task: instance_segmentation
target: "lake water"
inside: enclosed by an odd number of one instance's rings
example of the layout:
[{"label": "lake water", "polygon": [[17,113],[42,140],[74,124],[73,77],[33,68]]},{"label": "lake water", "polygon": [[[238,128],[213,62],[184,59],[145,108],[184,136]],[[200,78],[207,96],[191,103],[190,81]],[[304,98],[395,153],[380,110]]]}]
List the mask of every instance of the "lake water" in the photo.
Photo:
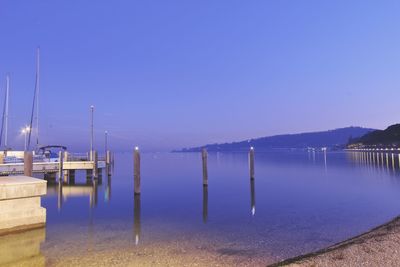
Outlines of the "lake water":
[{"label": "lake water", "polygon": [[[252,266],[263,265],[323,248],[364,232],[400,214],[400,192],[399,157],[395,154],[376,154],[336,152],[270,152],[256,153],[254,182],[249,177],[247,153],[210,153],[208,159],[209,183],[208,188],[203,188],[201,155],[196,153],[142,153],[142,193],[140,197],[133,197],[133,162],[131,153],[116,154],[113,177],[104,176],[95,182],[86,179],[86,174],[77,172],[74,184],[63,185],[61,195],[57,183],[48,183],[48,195],[42,199],[42,204],[47,210],[47,228],[0,238],[0,247],[13,247],[14,254],[31,255],[23,260],[32,265],[85,265],[90,266],[129,265],[134,266],[235,265]],[[14,250],[20,246],[21,252]]]}]

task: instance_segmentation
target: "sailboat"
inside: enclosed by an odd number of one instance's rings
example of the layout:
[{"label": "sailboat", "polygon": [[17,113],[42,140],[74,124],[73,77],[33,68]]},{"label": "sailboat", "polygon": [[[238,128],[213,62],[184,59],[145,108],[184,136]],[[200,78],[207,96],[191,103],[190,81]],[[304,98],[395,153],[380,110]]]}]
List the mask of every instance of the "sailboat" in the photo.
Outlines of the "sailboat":
[{"label": "sailboat", "polygon": [[[34,95],[31,116],[30,121],[28,142],[27,147],[29,150],[31,142],[32,129],[36,130],[36,139],[34,153],[34,158],[38,160],[45,161],[56,162],[59,160],[58,151],[65,151],[68,149],[64,146],[58,145],[40,145],[39,140],[39,103],[40,81],[40,47],[37,48],[36,69],[36,75]],[[36,122],[36,127],[34,129],[33,125],[34,121]],[[54,151],[57,150],[57,152]]]},{"label": "sailboat", "polygon": [[[23,129],[28,138],[25,138],[25,150],[30,150],[31,145],[32,129],[35,129],[36,142],[33,152],[34,160],[39,161],[58,161],[58,153],[54,152],[54,150],[63,151],[67,150],[65,146],[55,145],[47,146],[49,145],[40,145],[39,140],[39,103],[40,81],[40,48],[38,46],[36,56],[36,66],[35,85],[32,108],[29,125]],[[2,148],[0,151],[0,155],[2,155],[2,159],[0,163],[14,163],[23,161],[24,151],[18,151],[12,150],[8,143],[8,129],[9,107],[10,78],[8,74],[6,77],[6,88],[5,92],[3,110],[0,134],[0,147]],[[4,144],[2,143],[3,139],[3,131],[4,133]],[[34,123],[36,124],[34,128]]]}]

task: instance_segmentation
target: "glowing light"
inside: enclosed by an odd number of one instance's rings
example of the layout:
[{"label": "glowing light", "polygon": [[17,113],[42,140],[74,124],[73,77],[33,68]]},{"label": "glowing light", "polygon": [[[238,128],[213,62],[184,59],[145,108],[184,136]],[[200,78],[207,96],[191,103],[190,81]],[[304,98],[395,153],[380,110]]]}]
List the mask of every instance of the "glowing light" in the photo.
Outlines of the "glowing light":
[{"label": "glowing light", "polygon": [[30,131],[30,127],[28,126],[26,126],[22,128],[21,131],[22,134],[28,133]]},{"label": "glowing light", "polygon": [[137,146],[135,146],[135,150],[138,151],[139,149],[139,147]]}]

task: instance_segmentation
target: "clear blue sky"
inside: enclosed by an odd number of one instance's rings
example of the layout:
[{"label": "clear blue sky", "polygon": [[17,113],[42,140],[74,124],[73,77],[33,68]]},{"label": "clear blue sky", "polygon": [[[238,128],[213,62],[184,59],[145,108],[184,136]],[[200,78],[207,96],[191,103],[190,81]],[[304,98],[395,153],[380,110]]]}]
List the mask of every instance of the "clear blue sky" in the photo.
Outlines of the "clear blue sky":
[{"label": "clear blue sky", "polygon": [[168,149],[284,133],[322,130],[354,125],[381,128],[400,120],[400,1],[310,1],[236,1],[232,0],[170,1],[114,1],[48,0],[34,1],[0,0],[0,94],[3,95],[6,72],[11,74],[11,143],[14,147],[23,146],[23,137],[18,131],[29,119],[34,86],[35,62],[35,48],[41,46],[41,100],[40,104],[42,143],[62,143],[76,150],[89,150],[89,105],[95,105],[96,146],[102,149],[104,129],[110,131],[110,142],[115,150],[123,149],[130,150],[137,144],[148,150]]}]

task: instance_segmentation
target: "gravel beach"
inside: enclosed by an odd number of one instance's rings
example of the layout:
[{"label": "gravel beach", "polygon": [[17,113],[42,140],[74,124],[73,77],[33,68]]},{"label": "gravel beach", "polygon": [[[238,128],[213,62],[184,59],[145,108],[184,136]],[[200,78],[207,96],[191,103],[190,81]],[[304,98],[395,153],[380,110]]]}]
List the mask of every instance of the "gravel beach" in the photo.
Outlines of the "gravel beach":
[{"label": "gravel beach", "polygon": [[400,217],[396,217],[395,219],[385,224],[375,228],[370,231],[322,250],[290,259],[270,265],[271,266],[357,266],[398,266],[400,263]]}]

